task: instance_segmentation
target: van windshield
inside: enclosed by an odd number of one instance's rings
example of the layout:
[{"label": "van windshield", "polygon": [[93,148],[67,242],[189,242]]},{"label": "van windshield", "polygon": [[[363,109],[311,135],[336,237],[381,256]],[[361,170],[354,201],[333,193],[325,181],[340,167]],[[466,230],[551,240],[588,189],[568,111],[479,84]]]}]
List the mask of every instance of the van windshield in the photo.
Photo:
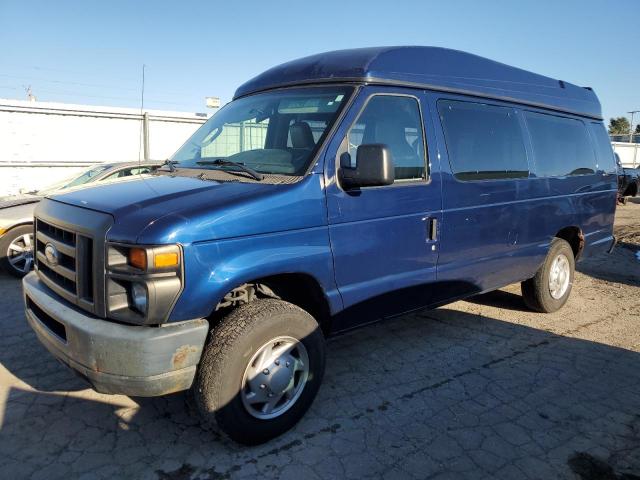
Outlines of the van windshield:
[{"label": "van windshield", "polygon": [[308,88],[294,88],[256,94],[233,101],[224,107],[195,132],[170,160],[179,168],[237,170],[231,162],[247,167],[258,173],[295,176],[304,176],[316,152],[333,125],[354,88],[345,86],[328,86]]}]

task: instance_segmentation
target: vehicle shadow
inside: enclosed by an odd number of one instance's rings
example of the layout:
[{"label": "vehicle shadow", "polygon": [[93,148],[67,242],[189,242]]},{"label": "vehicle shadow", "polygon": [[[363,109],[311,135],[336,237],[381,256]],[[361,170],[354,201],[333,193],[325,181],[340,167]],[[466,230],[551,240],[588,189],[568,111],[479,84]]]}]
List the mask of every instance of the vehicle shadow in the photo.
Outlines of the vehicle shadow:
[{"label": "vehicle shadow", "polygon": [[603,254],[584,259],[583,261],[577,263],[576,270],[591,277],[609,282],[617,283],[640,287],[640,258],[636,255],[640,250],[640,245],[623,241],[616,246],[611,254]]},{"label": "vehicle shadow", "polygon": [[[325,381],[311,410],[292,431],[264,445],[249,448],[238,445],[201,423],[186,393],[146,399],[101,395],[79,388],[78,380],[64,367],[54,362],[31,334],[20,335],[12,345],[15,350],[25,350],[33,366],[19,364],[6,355],[3,343],[1,365],[23,384],[10,386],[0,409],[0,465],[16,479],[40,472],[48,478],[78,476],[86,471],[98,476],[165,478],[229,478],[236,475],[278,477],[294,465],[300,477],[380,477],[390,470],[425,477],[441,472],[471,472],[474,478],[567,477],[586,463],[605,466],[618,474],[640,473],[640,420],[636,407],[640,401],[640,354],[629,350],[538,329],[442,307],[391,319],[330,339]],[[56,379],[55,385],[42,378],[43,357],[48,362],[47,375]],[[497,295],[498,301],[515,302],[514,297]]]},{"label": "vehicle shadow", "polygon": [[530,312],[531,310],[527,308],[521,295],[501,290],[497,290],[487,293],[478,295],[464,299],[465,302],[481,305],[488,306],[515,311]]}]

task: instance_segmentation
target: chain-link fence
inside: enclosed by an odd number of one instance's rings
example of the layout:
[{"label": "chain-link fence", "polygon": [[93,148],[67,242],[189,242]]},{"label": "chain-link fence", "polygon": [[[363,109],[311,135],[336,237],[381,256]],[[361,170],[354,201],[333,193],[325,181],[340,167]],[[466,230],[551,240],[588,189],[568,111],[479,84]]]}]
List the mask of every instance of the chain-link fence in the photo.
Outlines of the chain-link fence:
[{"label": "chain-link fence", "polygon": [[617,135],[610,135],[611,141],[614,142],[623,142],[636,143],[640,143],[640,134],[635,134],[631,136],[631,139],[629,134],[621,134]]}]

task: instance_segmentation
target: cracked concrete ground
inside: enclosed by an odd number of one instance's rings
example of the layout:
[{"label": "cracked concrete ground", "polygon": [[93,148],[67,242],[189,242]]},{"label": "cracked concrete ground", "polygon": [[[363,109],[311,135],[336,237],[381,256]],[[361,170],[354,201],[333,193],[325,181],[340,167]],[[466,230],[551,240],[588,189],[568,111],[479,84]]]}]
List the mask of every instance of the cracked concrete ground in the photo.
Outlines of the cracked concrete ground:
[{"label": "cracked concrete ground", "polygon": [[143,399],[96,394],[42,348],[24,320],[19,281],[0,275],[0,471],[4,478],[95,478],[208,479],[253,477],[276,478],[489,478],[522,479],[583,478],[631,479],[640,474],[640,263],[634,254],[640,249],[640,201],[618,209],[617,230],[623,241],[614,253],[580,263],[572,296],[563,310],[551,315],[534,314],[524,309],[518,285],[431,311],[424,311],[388,320],[329,341],[327,372],[321,392],[306,417],[290,432],[264,446],[245,448],[201,427],[186,394],[177,394],[163,398]]}]

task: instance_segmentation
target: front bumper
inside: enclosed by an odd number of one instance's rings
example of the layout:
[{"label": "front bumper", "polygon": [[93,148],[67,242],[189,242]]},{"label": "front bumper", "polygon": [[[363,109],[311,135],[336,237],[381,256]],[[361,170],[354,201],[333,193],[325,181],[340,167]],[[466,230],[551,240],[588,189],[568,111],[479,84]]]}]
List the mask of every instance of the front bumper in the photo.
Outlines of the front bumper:
[{"label": "front bumper", "polygon": [[36,273],[32,272],[23,279],[23,287],[26,317],[41,343],[58,359],[84,377],[97,392],[135,396],[157,396],[188,389],[192,384],[209,327],[206,319],[191,320],[158,327],[123,325],[92,316],[65,301],[40,281]]}]

